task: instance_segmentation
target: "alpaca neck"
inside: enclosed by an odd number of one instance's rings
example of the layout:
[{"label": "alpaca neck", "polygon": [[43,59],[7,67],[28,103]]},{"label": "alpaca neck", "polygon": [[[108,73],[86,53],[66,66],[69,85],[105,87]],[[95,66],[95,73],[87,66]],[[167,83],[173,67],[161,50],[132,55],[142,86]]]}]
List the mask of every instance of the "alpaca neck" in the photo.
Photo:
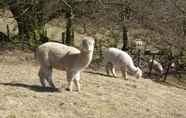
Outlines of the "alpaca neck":
[{"label": "alpaca neck", "polygon": [[92,55],[93,51],[89,52],[87,52],[81,51],[79,57],[80,55],[80,64],[83,68],[88,66],[92,58]]},{"label": "alpaca neck", "polygon": [[133,75],[136,74],[137,68],[132,64],[133,65],[129,65],[128,68],[128,69]]}]

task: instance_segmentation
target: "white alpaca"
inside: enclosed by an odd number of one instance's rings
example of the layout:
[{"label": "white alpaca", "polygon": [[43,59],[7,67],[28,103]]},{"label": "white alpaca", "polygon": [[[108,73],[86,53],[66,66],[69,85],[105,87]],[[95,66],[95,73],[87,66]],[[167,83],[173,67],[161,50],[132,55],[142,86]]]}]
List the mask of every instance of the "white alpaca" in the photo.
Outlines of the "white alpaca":
[{"label": "white alpaca", "polygon": [[[157,72],[158,72],[158,73],[161,77],[163,74],[163,68],[161,64],[155,60],[153,60],[153,64],[152,64],[152,60],[148,60],[148,68],[151,69],[151,68]],[[150,66],[152,65],[152,67]]]},{"label": "white alpaca", "polygon": [[[175,68],[176,66],[174,62],[173,61],[170,65],[171,68]],[[165,67],[168,68],[168,66],[170,62],[171,61],[169,61],[165,63]]]},{"label": "white alpaca", "polygon": [[35,58],[39,64],[40,66],[40,68],[38,74],[41,83],[43,87],[46,87],[44,78],[45,79],[49,82],[49,83],[52,88],[56,88],[52,80],[52,68],[58,69],[59,70],[66,71],[67,74],[68,88],[71,92],[72,90],[73,84],[73,80],[74,82],[78,91],[80,91],[80,86],[79,82],[80,78],[80,71],[89,65],[90,61],[91,61],[94,48],[94,42],[93,38],[89,37],[86,37],[81,40],[80,49],[81,50],[76,49],[76,48],[68,46],[58,43],[52,42],[48,42],[38,47],[35,53]]},{"label": "white alpaca", "polygon": [[117,65],[121,67],[121,70],[124,78],[127,79],[127,72],[126,74],[127,68],[137,79],[141,78],[142,74],[142,71],[137,67],[135,67],[131,57],[125,52],[116,48],[109,48],[109,49],[105,51],[104,56],[106,67],[105,65],[106,69],[106,72],[109,76],[109,69],[110,69],[112,73],[116,78],[115,70],[115,66]]},{"label": "white alpaca", "polygon": [[131,43],[131,47],[133,48],[134,46],[134,48],[139,47],[143,45],[143,43],[141,39],[134,39]]}]

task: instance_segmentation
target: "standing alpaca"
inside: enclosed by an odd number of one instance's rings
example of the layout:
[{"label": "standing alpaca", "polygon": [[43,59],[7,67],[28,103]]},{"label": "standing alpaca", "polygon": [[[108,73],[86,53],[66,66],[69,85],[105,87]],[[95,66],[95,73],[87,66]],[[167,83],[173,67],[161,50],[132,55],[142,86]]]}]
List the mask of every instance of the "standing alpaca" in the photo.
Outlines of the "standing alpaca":
[{"label": "standing alpaca", "polygon": [[140,48],[141,49],[143,45],[143,43],[141,39],[134,39],[131,43],[130,51],[134,53],[138,53],[137,50],[138,52]]},{"label": "standing alpaca", "polygon": [[112,73],[116,78],[115,70],[115,66],[118,65],[121,67],[121,70],[124,78],[127,79],[127,72],[126,74],[127,68],[137,79],[141,78],[142,74],[142,72],[139,68],[134,66],[132,59],[127,53],[116,48],[109,48],[109,49],[105,51],[104,56],[105,61],[106,65],[106,71],[109,76],[109,69],[110,69]]},{"label": "standing alpaca", "polygon": [[90,37],[86,37],[81,40],[80,49],[81,50],[75,49],[77,48],[72,47],[57,43],[51,42],[46,43],[38,47],[35,53],[35,58],[39,64],[40,66],[40,68],[38,74],[41,83],[43,87],[46,87],[44,78],[45,79],[49,82],[49,83],[52,88],[56,88],[52,80],[52,68],[58,69],[59,70],[66,71],[67,74],[68,88],[71,92],[72,90],[73,84],[73,80],[74,82],[78,91],[80,91],[80,86],[79,82],[80,78],[80,71],[89,65],[90,61],[91,61],[94,48],[94,40]]},{"label": "standing alpaca", "polygon": [[131,48],[135,48],[138,47],[138,48],[143,45],[143,43],[141,39],[134,39],[131,43]]},{"label": "standing alpaca", "polygon": [[141,39],[137,39],[139,40],[136,40],[134,45],[136,46],[134,47],[141,46],[143,45],[143,43]]}]

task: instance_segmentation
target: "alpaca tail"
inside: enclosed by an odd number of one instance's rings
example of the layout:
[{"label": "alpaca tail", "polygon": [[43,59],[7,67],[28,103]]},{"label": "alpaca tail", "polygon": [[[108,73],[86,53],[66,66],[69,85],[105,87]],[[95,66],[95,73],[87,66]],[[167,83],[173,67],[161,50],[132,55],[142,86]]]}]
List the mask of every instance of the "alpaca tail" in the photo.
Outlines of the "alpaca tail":
[{"label": "alpaca tail", "polygon": [[35,60],[37,61],[37,54],[39,49],[37,48],[34,55]]}]

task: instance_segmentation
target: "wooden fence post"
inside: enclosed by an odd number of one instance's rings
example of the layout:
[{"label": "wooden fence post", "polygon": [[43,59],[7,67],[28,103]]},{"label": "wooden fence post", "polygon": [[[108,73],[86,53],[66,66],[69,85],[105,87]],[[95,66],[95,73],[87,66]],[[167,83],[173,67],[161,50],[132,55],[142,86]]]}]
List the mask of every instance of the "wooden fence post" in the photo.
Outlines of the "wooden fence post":
[{"label": "wooden fence post", "polygon": [[21,32],[21,36],[22,46],[22,50],[24,50],[24,28],[23,30],[24,27],[22,22],[21,26],[22,26],[21,30],[22,28]]},{"label": "wooden fence post", "polygon": [[95,38],[95,47],[94,45],[96,52],[98,49],[98,45],[97,38]]},{"label": "wooden fence post", "polygon": [[144,53],[145,55],[146,50],[146,46],[145,44]]},{"label": "wooden fence post", "polygon": [[65,44],[65,32],[62,32],[62,44]]},{"label": "wooden fence post", "polygon": [[86,30],[86,24],[84,22],[84,33],[88,32]]},{"label": "wooden fence post", "polygon": [[8,40],[10,38],[9,27],[9,25],[7,25],[7,32]]},{"label": "wooden fence post", "polygon": [[117,42],[118,42],[116,38],[115,37],[115,42],[114,47],[117,48]]},{"label": "wooden fence post", "polygon": [[44,31],[44,36],[47,37],[47,30]]},{"label": "wooden fence post", "polygon": [[169,62],[167,70],[165,74],[163,82],[164,80],[164,83],[166,79],[171,65],[172,63],[172,58],[173,60],[172,55],[172,50],[169,57]]},{"label": "wooden fence post", "polygon": [[99,56],[101,60],[102,58],[102,41],[101,40],[99,41],[100,45],[99,50]]},{"label": "wooden fence post", "polygon": [[138,49],[138,66],[139,68],[140,60],[140,51],[142,50]]}]

